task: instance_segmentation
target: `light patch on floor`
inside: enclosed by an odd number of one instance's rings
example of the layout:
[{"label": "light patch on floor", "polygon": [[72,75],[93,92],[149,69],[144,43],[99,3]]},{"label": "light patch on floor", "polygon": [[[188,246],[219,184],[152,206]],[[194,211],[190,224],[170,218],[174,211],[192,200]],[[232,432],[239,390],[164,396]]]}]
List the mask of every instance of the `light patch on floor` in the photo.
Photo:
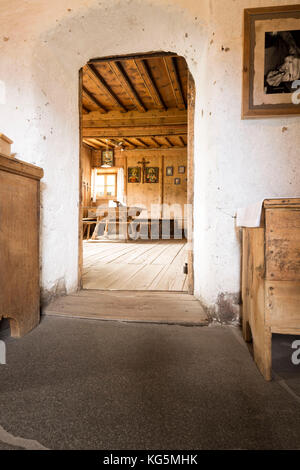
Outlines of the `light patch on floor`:
[{"label": "light patch on floor", "polygon": [[38,441],[14,436],[8,432],[0,425],[0,442],[3,443],[7,444],[11,446],[28,450],[49,450],[38,442]]},{"label": "light patch on floor", "polygon": [[161,240],[157,241],[142,241],[125,243],[115,242],[83,242],[83,289],[115,290],[170,291],[187,291],[187,275],[183,273],[184,267],[187,262],[187,246],[185,242],[181,240]]}]

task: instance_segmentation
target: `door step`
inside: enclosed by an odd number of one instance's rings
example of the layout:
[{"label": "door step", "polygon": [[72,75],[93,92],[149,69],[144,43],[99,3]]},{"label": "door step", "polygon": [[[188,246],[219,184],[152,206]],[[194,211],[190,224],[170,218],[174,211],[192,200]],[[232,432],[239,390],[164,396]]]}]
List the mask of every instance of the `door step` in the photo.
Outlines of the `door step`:
[{"label": "door step", "polygon": [[186,293],[172,292],[128,291],[114,291],[82,290],[77,293],[57,298],[43,309],[43,314],[86,319],[114,321],[171,324],[175,324],[187,326],[207,326],[209,322],[205,313],[199,301],[194,297]]}]

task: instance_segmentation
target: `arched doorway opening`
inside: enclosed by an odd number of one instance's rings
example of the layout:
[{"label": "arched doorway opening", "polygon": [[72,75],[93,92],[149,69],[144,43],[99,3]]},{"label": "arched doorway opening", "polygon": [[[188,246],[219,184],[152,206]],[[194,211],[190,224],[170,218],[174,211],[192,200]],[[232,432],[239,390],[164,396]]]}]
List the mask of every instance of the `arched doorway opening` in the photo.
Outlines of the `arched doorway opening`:
[{"label": "arched doorway opening", "polygon": [[80,177],[79,250],[79,285],[85,289],[172,291],[194,293],[193,243],[194,133],[194,114],[195,92],[194,82],[184,58],[169,52],[150,53],[92,59],[80,71],[79,80],[80,136]]}]

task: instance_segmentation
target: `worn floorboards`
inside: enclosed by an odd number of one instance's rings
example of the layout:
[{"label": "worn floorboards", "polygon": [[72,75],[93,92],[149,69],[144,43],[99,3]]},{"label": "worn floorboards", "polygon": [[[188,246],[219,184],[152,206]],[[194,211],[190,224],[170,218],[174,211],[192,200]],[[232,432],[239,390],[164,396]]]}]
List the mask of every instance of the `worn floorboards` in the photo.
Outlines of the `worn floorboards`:
[{"label": "worn floorboards", "polygon": [[170,324],[193,325],[203,326],[208,324],[207,318],[198,300],[191,296],[185,293],[169,292],[151,292],[113,291],[83,290],[75,294],[61,297],[55,300],[44,309],[44,314],[83,318],[88,319],[111,320],[131,322],[163,323]]},{"label": "worn floorboards", "polygon": [[85,241],[83,244],[83,285],[84,289],[129,290],[187,291],[187,276],[183,271],[184,266],[187,261],[187,250],[186,243],[181,240],[163,240],[153,241],[140,241],[124,243],[108,241],[97,242]]}]

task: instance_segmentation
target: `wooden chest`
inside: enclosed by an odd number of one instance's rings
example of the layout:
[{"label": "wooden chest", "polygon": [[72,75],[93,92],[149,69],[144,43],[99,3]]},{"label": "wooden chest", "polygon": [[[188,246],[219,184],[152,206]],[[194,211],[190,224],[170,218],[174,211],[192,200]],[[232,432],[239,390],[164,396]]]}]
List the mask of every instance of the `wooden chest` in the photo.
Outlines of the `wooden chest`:
[{"label": "wooden chest", "polygon": [[0,154],[7,156],[10,156],[11,154],[11,146],[13,142],[8,137],[1,133],[0,134]]},{"label": "wooden chest", "polygon": [[43,170],[35,166],[22,162],[11,157],[0,154],[0,319],[5,318],[9,319],[12,336],[19,337],[25,334],[38,325],[40,317],[39,255],[39,208],[40,180],[43,175]]},{"label": "wooden chest", "polygon": [[261,372],[267,380],[271,380],[272,346],[272,333],[296,335],[300,334],[300,199],[273,199],[264,201],[261,228],[243,228],[242,294],[243,306],[243,333],[246,341],[253,340],[254,358]]}]

